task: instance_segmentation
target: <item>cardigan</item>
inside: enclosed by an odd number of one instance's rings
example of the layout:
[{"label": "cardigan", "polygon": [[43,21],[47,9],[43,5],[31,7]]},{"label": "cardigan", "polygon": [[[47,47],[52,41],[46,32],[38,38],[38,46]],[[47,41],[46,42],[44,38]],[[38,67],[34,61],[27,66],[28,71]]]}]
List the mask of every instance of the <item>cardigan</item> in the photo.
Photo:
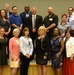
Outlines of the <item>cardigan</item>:
[{"label": "cardigan", "polygon": [[67,57],[71,57],[72,54],[74,54],[74,38],[72,37],[70,37],[66,43],[66,53]]}]

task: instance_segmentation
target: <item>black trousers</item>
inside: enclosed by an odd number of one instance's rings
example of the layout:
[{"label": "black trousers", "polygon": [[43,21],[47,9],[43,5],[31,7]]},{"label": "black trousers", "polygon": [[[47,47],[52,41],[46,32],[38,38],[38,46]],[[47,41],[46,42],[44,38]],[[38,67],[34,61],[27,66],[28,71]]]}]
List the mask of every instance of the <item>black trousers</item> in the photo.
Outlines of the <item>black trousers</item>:
[{"label": "black trousers", "polygon": [[26,58],[21,52],[20,57],[21,64],[20,67],[20,75],[28,75],[28,71],[30,60],[30,58]]}]

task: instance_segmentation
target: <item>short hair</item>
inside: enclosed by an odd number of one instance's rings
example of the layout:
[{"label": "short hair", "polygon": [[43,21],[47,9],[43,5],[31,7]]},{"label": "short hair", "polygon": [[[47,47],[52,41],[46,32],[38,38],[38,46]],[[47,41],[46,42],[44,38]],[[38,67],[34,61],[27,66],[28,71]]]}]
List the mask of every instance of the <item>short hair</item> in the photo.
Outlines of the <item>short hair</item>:
[{"label": "short hair", "polygon": [[38,35],[40,35],[40,30],[44,30],[44,35],[46,35],[46,30],[45,26],[40,26],[38,30]]},{"label": "short hair", "polygon": [[57,28],[58,29],[58,33],[60,36],[60,32],[59,28],[56,27],[56,28],[53,29],[53,37],[54,35],[54,30]]},{"label": "short hair", "polygon": [[72,8],[72,12],[73,11],[73,7],[70,7],[69,6],[68,10],[71,8]]},{"label": "short hair", "polygon": [[25,5],[24,8],[29,8],[30,9],[29,5]]},{"label": "short hair", "polygon": [[13,6],[12,9],[12,11],[14,7],[18,8],[16,7],[18,6]]},{"label": "short hair", "polygon": [[5,7],[7,5],[9,5],[9,3],[5,3]]},{"label": "short hair", "polygon": [[68,31],[72,37],[73,35],[73,30],[69,27],[68,27],[65,32],[65,36]]},{"label": "short hair", "polygon": [[67,15],[65,13],[63,14],[62,14],[61,18],[64,16],[66,16],[67,19]]},{"label": "short hair", "polygon": [[17,28],[16,27],[13,31],[13,36],[15,32],[18,31],[19,34],[20,32],[21,31]]},{"label": "short hair", "polygon": [[31,12],[33,8],[34,9],[37,11],[37,8],[36,7],[32,7],[31,10]]},{"label": "short hair", "polygon": [[[28,31],[30,32],[29,28],[27,27],[26,26],[23,30],[22,35],[25,36],[25,32]],[[30,35],[29,34],[29,36],[30,36]]]}]

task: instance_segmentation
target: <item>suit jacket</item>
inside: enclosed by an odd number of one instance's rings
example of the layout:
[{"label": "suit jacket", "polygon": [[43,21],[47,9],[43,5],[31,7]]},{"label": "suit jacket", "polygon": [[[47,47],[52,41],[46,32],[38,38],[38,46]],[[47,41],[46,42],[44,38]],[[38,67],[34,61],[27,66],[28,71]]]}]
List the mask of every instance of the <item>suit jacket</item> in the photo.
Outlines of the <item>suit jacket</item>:
[{"label": "suit jacket", "polygon": [[[38,15],[36,15],[35,27],[37,31],[38,29],[42,24],[43,21],[42,16]],[[30,23],[29,27],[32,31],[32,14],[30,18]]]},{"label": "suit jacket", "polygon": [[66,53],[67,57],[71,57],[72,54],[74,54],[74,37],[70,37],[68,41],[66,43]]},{"label": "suit jacket", "polygon": [[42,16],[38,15],[36,15],[36,19],[35,24],[36,32],[34,33],[32,33],[32,28],[33,30],[32,25],[32,14],[29,18],[29,25],[28,26],[31,32],[31,36],[32,38],[35,37],[36,38],[37,37],[37,33],[38,29],[42,24],[43,21]]},{"label": "suit jacket", "polygon": [[29,16],[26,17],[26,12],[22,12],[20,15],[22,19],[23,25],[23,29],[25,26],[26,28],[28,24],[29,26],[29,17],[31,16],[31,12],[30,11]]},{"label": "suit jacket", "polygon": [[9,11],[9,16],[13,13]]}]

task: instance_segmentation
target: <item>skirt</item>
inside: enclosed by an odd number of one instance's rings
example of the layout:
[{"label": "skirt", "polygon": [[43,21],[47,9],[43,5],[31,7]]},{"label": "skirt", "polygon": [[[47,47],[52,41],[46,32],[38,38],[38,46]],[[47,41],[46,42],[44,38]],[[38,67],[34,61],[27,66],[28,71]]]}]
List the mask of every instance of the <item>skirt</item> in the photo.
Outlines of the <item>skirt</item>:
[{"label": "skirt", "polygon": [[9,57],[9,62],[10,68],[19,68],[20,64],[20,59],[14,60],[11,59],[11,57]]},{"label": "skirt", "polygon": [[62,71],[62,75],[74,75],[74,60],[72,61],[71,62],[70,58],[64,58],[63,62]]}]

